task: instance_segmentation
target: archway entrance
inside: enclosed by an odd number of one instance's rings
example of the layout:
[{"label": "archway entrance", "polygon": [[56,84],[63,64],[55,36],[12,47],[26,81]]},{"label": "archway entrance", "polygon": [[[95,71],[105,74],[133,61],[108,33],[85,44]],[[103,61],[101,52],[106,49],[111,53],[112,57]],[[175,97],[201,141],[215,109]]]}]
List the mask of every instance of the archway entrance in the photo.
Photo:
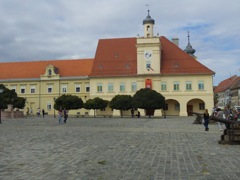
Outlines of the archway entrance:
[{"label": "archway entrance", "polygon": [[190,100],[189,100],[187,104],[187,108],[188,116],[192,116],[193,114],[190,112],[204,113],[205,107],[205,102],[203,100],[199,99],[192,99]]}]

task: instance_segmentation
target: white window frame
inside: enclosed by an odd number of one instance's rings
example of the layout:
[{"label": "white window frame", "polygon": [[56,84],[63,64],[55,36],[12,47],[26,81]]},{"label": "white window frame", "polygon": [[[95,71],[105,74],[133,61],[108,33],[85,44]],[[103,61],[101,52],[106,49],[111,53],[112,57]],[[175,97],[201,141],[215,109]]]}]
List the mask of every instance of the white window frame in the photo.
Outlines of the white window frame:
[{"label": "white window frame", "polygon": [[97,83],[97,91],[98,93],[103,92],[103,87],[102,83]]},{"label": "white window frame", "polygon": [[179,91],[180,90],[180,86],[179,81],[175,81],[173,85],[173,90],[175,91]]},{"label": "white window frame", "polygon": [[167,83],[165,82],[161,82],[161,91],[167,91]]},{"label": "white window frame", "polygon": [[51,94],[53,91],[53,86],[52,85],[48,85],[47,88],[47,93]]},{"label": "white window frame", "polygon": [[45,109],[49,110],[52,110],[52,102],[47,102],[47,108]]},{"label": "white window frame", "polygon": [[137,90],[137,82],[131,82],[131,90],[132,92],[136,92]]},{"label": "white window frame", "polygon": [[[75,92],[77,93],[81,92],[81,85],[80,84],[76,84],[75,87]],[[79,88],[79,92],[78,90]]]},{"label": "white window frame", "polygon": [[119,91],[121,92],[125,92],[126,91],[125,84],[124,82],[120,82],[119,87]]},{"label": "white window frame", "polygon": [[67,85],[65,84],[64,83],[61,87],[62,93],[67,93]]},{"label": "white window frame", "polygon": [[198,90],[204,90],[204,81],[198,81]]},{"label": "white window frame", "polygon": [[114,83],[110,82],[109,84],[108,82],[108,92],[114,92]]},{"label": "white window frame", "polygon": [[11,90],[15,90],[13,91],[16,92],[16,88],[18,87],[14,86],[10,86]]},{"label": "white window frame", "polygon": [[192,82],[190,81],[186,81],[186,90],[188,91],[192,90]]},{"label": "white window frame", "polygon": [[36,92],[36,87],[34,86],[30,86],[30,92],[31,94],[35,94]]},{"label": "white window frame", "polygon": [[86,92],[90,92],[90,84],[86,83],[88,84],[85,84],[85,90]]},{"label": "white window frame", "polygon": [[20,86],[20,94],[25,94],[26,92],[26,87],[24,86]]}]

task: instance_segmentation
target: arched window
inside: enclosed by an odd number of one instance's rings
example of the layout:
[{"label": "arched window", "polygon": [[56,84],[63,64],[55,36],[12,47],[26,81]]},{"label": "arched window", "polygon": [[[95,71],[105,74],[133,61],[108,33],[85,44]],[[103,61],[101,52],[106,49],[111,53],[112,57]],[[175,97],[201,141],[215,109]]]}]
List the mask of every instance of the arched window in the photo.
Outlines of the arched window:
[{"label": "arched window", "polygon": [[49,76],[52,75],[52,70],[50,69],[48,69],[48,74]]}]

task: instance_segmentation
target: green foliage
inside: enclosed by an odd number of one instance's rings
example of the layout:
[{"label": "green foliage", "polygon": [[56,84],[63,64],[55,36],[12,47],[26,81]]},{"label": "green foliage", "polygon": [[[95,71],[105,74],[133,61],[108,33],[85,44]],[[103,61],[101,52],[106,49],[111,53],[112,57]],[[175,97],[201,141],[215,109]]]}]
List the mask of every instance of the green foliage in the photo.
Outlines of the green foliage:
[{"label": "green foliage", "polygon": [[83,107],[86,109],[90,109],[88,110],[93,109],[94,111],[94,118],[95,116],[95,110],[98,109],[105,109],[107,106],[109,102],[98,97],[97,97],[93,99],[89,99],[85,102]]},{"label": "green foliage", "polygon": [[134,108],[139,108],[143,109],[148,110],[162,109],[164,107],[165,103],[165,97],[163,96],[159,93],[154,90],[147,88],[143,88],[145,89],[141,89],[135,93],[133,97],[132,102]]},{"label": "green foliage", "polygon": [[114,109],[121,110],[127,110],[132,109],[132,97],[129,95],[117,95],[113,97],[109,104],[110,107]]},{"label": "green foliage", "polygon": [[26,99],[21,97],[18,97],[16,92],[14,90],[10,90],[7,88],[2,84],[0,84],[0,88],[3,89],[3,93],[0,93],[0,108],[2,109],[6,109],[8,104],[12,104],[13,106],[13,108],[17,108],[21,109],[25,107]]},{"label": "green foliage", "polygon": [[95,109],[93,110],[98,109],[105,109],[107,107],[108,103],[109,102],[98,97],[97,97],[93,99],[88,99],[85,103],[83,107],[86,109]]},{"label": "green foliage", "polygon": [[60,108],[64,109],[65,108],[68,110],[77,109],[81,109],[83,107],[83,103],[82,99],[77,96],[73,95],[64,95],[66,94],[63,95],[59,97],[55,100],[54,109],[59,110]]}]

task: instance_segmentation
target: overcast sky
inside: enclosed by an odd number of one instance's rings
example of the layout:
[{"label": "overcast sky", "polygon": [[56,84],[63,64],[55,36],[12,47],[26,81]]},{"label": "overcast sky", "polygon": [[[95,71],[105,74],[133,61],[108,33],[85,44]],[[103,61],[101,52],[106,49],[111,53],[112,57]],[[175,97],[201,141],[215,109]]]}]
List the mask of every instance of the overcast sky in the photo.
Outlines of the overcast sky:
[{"label": "overcast sky", "polygon": [[94,58],[97,45],[98,39],[111,38],[136,37],[138,34],[143,35],[143,28],[142,21],[146,18],[148,8],[145,4],[149,4],[150,14],[155,21],[154,33],[166,37],[170,40],[174,37],[178,37],[180,41],[180,48],[185,49],[187,45],[187,32],[190,31],[190,40],[191,44],[196,51],[195,54],[200,62],[217,73],[214,78],[214,85],[233,75],[240,75],[240,0],[133,0],[40,0],[0,0],[0,62],[28,61],[45,60],[87,58]]}]

